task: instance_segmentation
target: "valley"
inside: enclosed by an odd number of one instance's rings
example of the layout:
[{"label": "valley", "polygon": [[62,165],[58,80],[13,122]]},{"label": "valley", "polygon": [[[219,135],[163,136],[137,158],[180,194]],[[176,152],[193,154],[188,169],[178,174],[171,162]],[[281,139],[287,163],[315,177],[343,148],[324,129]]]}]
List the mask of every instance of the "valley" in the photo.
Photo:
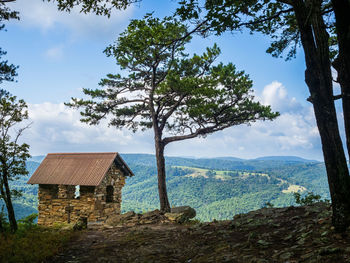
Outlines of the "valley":
[{"label": "valley", "polygon": [[[172,206],[189,205],[197,210],[196,218],[201,221],[223,220],[230,219],[235,215],[264,207],[267,202],[278,208],[295,204],[293,192],[299,190],[302,194],[311,191],[321,195],[323,199],[329,199],[327,180],[323,164],[319,162],[293,158],[283,158],[279,157],[275,159],[267,158],[251,160],[246,160],[235,158],[213,158],[201,159],[174,157],[167,157],[166,162],[168,195]],[[141,154],[122,154],[123,158],[134,172],[135,176],[127,179],[126,185],[123,189],[122,204],[122,212],[133,211],[140,213],[159,208],[155,159],[153,155]],[[37,211],[37,186],[27,185],[26,183],[30,176],[39,165],[43,157],[38,155],[27,162],[27,168],[30,174],[12,182],[12,186],[23,191],[23,197],[14,200],[15,205],[16,217],[20,218]]]}]

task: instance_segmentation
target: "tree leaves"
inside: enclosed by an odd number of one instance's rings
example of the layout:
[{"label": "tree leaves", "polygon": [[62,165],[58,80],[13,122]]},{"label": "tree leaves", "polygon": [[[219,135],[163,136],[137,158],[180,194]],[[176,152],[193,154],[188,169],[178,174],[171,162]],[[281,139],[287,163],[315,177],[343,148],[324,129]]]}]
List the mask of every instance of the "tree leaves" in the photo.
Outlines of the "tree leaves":
[{"label": "tree leaves", "polygon": [[109,17],[113,9],[125,9],[131,4],[139,2],[141,0],[46,0],[49,2],[57,2],[58,8],[61,11],[65,11],[69,12],[76,6],[80,8],[80,12],[85,13],[93,12],[97,15],[104,15]]},{"label": "tree leaves", "polygon": [[[102,89],[84,90],[85,95],[90,96],[92,100],[73,99],[72,103],[66,104],[72,107],[83,108],[82,121],[92,124],[98,124],[101,119],[108,118],[110,126],[114,126],[118,128],[128,128],[134,131],[154,128],[159,131],[164,144],[174,141],[201,136],[236,125],[261,120],[273,120],[279,113],[273,113],[270,108],[255,101],[251,92],[252,82],[243,71],[237,71],[232,63],[225,65],[221,63],[213,65],[220,53],[220,48],[215,44],[201,55],[195,54],[191,56],[185,52],[185,46],[196,31],[188,31],[188,27],[173,17],[154,18],[150,13],[140,20],[132,20],[129,26],[119,37],[114,45],[110,45],[105,51],[107,56],[114,56],[117,63],[128,75],[110,74],[100,82]],[[162,138],[164,131],[173,136]]]},{"label": "tree leaves", "polygon": [[[16,69],[19,67],[12,64],[9,64],[7,60],[1,60],[2,56],[6,55],[7,52],[1,49],[1,46],[0,49],[0,84],[4,81],[13,81],[15,76],[17,76]],[[4,23],[3,25],[3,21],[7,21],[11,19],[19,19],[18,14],[19,13],[15,11],[11,11],[8,7],[6,7],[5,3],[1,2],[0,3],[0,31],[4,29],[5,25]]]},{"label": "tree leaves", "polygon": [[15,126],[28,118],[27,105],[23,100],[18,100],[7,91],[0,89],[0,175],[3,176],[7,174],[9,180],[19,175],[23,175],[27,174],[25,166],[25,160],[30,156],[28,152],[30,146],[26,143],[18,144],[18,139],[22,133],[28,126],[15,130],[13,130]]},{"label": "tree leaves", "polygon": [[[231,1],[233,0],[211,1],[207,0],[202,8],[199,4],[198,0],[185,0],[180,2],[180,6],[177,10],[177,14],[184,20],[207,21],[206,26],[206,30],[219,35],[226,31],[241,31],[246,28],[252,32],[259,32],[271,36],[273,40],[266,52],[275,57],[284,57],[288,60],[295,57],[297,51],[300,46],[300,35],[293,9],[288,1],[282,1],[278,0],[274,1],[267,0]],[[334,25],[334,15],[332,11],[331,1],[325,0],[321,2],[322,8],[322,13],[325,19],[327,29],[331,37],[335,38]],[[335,57],[337,53],[336,43],[332,42],[332,57]]]},{"label": "tree leaves", "polygon": [[8,92],[0,88],[0,193],[1,197],[5,202],[12,231],[17,231],[17,225],[12,204],[12,198],[20,196],[20,192],[9,188],[9,181],[16,180],[19,176],[28,174],[25,161],[30,157],[29,152],[29,145],[25,143],[20,144],[18,141],[23,132],[28,126],[22,127],[24,128],[14,129],[17,125],[28,118],[27,105],[23,100],[18,100]]}]

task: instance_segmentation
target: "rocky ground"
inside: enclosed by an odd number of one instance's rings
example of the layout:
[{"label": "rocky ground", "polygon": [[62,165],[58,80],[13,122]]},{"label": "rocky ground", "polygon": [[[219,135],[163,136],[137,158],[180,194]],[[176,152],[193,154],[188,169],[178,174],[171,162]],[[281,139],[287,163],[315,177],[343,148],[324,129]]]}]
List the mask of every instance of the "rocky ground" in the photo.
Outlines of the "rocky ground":
[{"label": "rocky ground", "polygon": [[342,235],[335,233],[331,225],[331,214],[329,206],[323,202],[309,206],[281,208],[265,208],[245,214],[235,216],[234,220],[228,221],[217,221],[209,223],[192,223],[182,224],[170,223],[157,213],[151,213],[144,217],[130,213],[118,224],[107,226],[91,226],[86,230],[77,233],[76,237],[58,254],[54,258],[50,258],[47,262],[169,262],[260,262],[326,262],[333,263],[350,262],[350,229]]}]

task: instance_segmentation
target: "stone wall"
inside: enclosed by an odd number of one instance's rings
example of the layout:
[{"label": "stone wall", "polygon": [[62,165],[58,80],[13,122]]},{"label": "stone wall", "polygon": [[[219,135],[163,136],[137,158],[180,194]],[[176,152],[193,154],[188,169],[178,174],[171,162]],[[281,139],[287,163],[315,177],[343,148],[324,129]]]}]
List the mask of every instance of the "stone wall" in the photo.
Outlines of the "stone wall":
[{"label": "stone wall", "polygon": [[[39,213],[38,220],[38,224],[50,226],[56,223],[62,223],[75,222],[81,217],[87,217],[89,222],[104,221],[109,215],[120,214],[121,200],[121,190],[125,183],[125,177],[121,171],[113,164],[102,181],[99,186],[80,186],[80,196],[76,199],[74,198],[75,186],[63,185],[39,185],[38,196],[39,202],[38,209]],[[107,192],[107,186],[113,186],[113,194],[111,198],[111,202],[107,202],[106,198]]]},{"label": "stone wall", "polygon": [[75,186],[73,185],[58,185],[58,198],[63,199],[73,199],[75,194]]}]

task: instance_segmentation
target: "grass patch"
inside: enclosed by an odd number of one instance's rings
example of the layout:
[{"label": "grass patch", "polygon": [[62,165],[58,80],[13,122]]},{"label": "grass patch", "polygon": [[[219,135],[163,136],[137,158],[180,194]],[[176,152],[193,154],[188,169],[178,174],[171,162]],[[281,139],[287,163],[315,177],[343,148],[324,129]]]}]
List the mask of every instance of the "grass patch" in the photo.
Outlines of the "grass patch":
[{"label": "grass patch", "polygon": [[260,176],[268,178],[266,179],[270,179],[269,175],[265,173],[255,172],[250,172],[235,170],[217,170],[201,168],[185,166],[173,166],[171,167],[184,169],[190,171],[192,171],[193,172],[185,176],[194,178],[199,177],[210,178],[214,178],[218,180],[230,180],[238,176],[242,178],[242,179],[246,178],[250,176]]},{"label": "grass patch", "polygon": [[19,226],[18,231],[14,234],[7,231],[0,233],[0,262],[7,262],[11,263],[14,262],[18,263],[23,262],[41,262],[57,253],[64,244],[72,238],[73,231],[67,230],[62,230],[58,228],[50,228],[20,223]]}]

